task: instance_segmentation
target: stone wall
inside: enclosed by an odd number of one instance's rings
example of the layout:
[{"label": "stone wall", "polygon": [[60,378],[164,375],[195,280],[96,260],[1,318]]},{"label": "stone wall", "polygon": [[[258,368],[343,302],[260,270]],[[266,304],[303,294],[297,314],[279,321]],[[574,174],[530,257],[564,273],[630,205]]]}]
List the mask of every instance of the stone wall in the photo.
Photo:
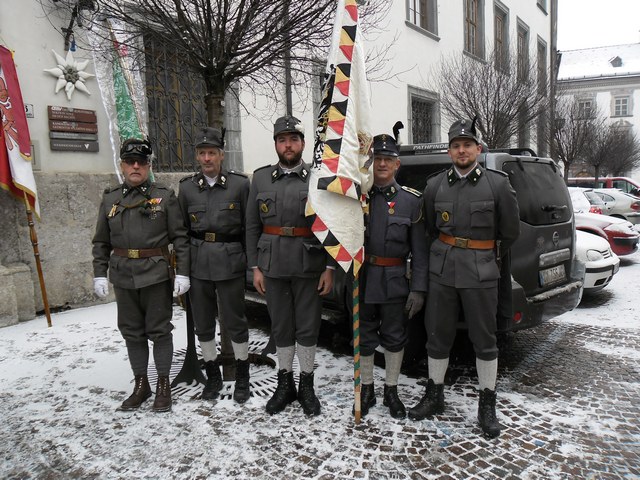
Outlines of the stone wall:
[{"label": "stone wall", "polygon": [[[92,304],[99,302],[93,294],[91,244],[99,203],[104,189],[118,183],[115,174],[49,173],[35,172],[41,211],[41,221],[35,220],[35,228],[45,284],[49,304],[52,309]],[[32,318],[44,308],[24,204],[2,190],[0,194],[0,216],[4,224],[0,231],[0,326],[10,325]],[[156,174],[157,181],[173,187],[177,191],[179,180],[185,173],[173,174]],[[107,300],[113,300],[112,292]]]}]

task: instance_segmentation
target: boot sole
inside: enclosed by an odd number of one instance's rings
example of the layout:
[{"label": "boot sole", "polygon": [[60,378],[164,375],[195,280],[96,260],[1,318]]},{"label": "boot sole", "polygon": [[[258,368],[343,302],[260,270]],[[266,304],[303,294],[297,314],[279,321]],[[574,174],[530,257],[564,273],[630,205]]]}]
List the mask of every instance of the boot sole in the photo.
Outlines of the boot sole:
[{"label": "boot sole", "polygon": [[142,400],[137,406],[127,406],[121,405],[115,410],[118,411],[134,411],[139,409],[147,400],[151,398],[152,394],[150,393],[147,397]]},{"label": "boot sole", "polygon": [[167,407],[161,408],[153,408],[152,406],[152,411],[156,413],[163,413],[171,411],[171,406]]},{"label": "boot sole", "polygon": [[408,417],[412,420],[418,421],[426,419],[432,419],[434,416],[443,414],[444,410],[439,410],[431,414],[422,416],[413,414],[410,412],[408,413]]}]

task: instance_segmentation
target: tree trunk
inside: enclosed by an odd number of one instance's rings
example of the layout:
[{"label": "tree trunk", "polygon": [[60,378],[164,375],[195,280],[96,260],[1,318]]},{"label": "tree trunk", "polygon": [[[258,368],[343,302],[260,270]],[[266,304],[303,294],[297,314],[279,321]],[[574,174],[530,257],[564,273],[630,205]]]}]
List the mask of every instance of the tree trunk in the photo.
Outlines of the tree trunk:
[{"label": "tree trunk", "polygon": [[205,101],[207,113],[207,120],[208,126],[220,129],[223,127],[224,123],[225,110],[224,93],[214,92],[208,92],[205,97]]}]

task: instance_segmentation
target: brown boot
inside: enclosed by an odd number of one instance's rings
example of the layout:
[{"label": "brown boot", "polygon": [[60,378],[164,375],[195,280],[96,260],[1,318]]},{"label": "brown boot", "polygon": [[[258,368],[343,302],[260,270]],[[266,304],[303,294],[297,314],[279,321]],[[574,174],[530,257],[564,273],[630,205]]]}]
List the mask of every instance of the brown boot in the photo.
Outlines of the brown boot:
[{"label": "brown boot", "polygon": [[171,392],[171,388],[170,381],[168,376],[160,376],[157,383],[156,390],[156,394],[152,409],[155,412],[166,412],[171,410],[172,405]]},{"label": "brown boot", "polygon": [[135,375],[135,383],[133,392],[121,405],[118,410],[126,411],[135,410],[139,408],[143,402],[147,400],[152,395],[147,375]]}]

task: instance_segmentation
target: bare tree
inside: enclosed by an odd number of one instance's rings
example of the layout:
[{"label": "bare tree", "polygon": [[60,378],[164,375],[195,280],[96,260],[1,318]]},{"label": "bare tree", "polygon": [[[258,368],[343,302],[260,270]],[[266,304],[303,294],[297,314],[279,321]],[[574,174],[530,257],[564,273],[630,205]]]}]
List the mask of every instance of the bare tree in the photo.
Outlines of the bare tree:
[{"label": "bare tree", "polygon": [[476,58],[461,52],[443,58],[430,77],[435,89],[439,91],[442,111],[449,120],[464,117],[472,118],[477,115],[479,120],[479,129],[488,147],[508,147],[514,138],[522,137],[523,129],[530,128],[534,121],[542,118],[549,108],[549,93],[548,74],[540,78],[535,63],[521,64],[514,56],[496,58],[494,53],[485,61]]},{"label": "bare tree", "polygon": [[631,170],[640,163],[640,143],[634,133],[629,128],[622,128],[614,124],[610,124],[596,132],[593,136],[590,147],[585,153],[585,162],[593,168],[596,182],[600,176],[607,175],[621,175]]},{"label": "bare tree", "polygon": [[[319,59],[325,58],[332,29],[332,19],[336,4],[333,0],[136,0],[40,0],[47,13],[66,12],[71,19],[68,29],[63,29],[68,36],[75,19],[83,18],[83,23],[90,26],[106,18],[120,21],[139,35],[178,48],[184,67],[199,73],[205,84],[208,125],[221,127],[224,116],[224,94],[232,86],[247,86],[252,91],[259,89],[273,90],[292,80],[308,79]],[[378,0],[366,3],[363,16],[373,23],[389,8],[386,1]],[[129,35],[131,51],[141,44],[134,36]],[[293,72],[285,78],[282,73],[286,71]]]},{"label": "bare tree", "polygon": [[586,109],[584,104],[582,104],[572,96],[566,95],[557,98],[556,109],[556,124],[552,134],[558,159],[564,163],[564,172],[565,182],[568,178],[571,165],[583,159],[587,151],[592,148],[592,140],[595,134],[605,129],[605,118],[596,107]]}]

